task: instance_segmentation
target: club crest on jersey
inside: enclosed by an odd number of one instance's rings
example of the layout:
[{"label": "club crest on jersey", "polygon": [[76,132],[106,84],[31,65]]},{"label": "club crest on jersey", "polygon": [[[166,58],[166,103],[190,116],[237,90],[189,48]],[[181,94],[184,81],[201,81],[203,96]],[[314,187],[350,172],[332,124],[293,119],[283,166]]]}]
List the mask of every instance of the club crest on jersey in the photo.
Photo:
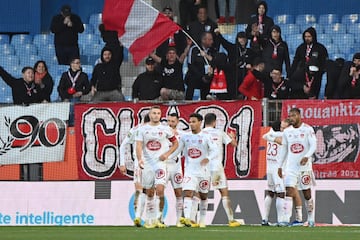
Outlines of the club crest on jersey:
[{"label": "club crest on jersey", "polygon": [[156,151],[160,149],[161,147],[161,143],[155,140],[150,140],[152,141],[147,142],[146,147],[148,149],[151,151]]},{"label": "club crest on jersey", "polygon": [[304,150],[304,146],[302,144],[296,143],[294,145],[293,143],[290,147],[291,152],[296,154],[299,153],[303,152]]},{"label": "club crest on jersey", "polygon": [[209,189],[209,182],[207,180],[204,180],[200,181],[199,185],[200,189],[205,190]]},{"label": "club crest on jersey", "polygon": [[192,158],[199,158],[201,155],[201,151],[199,149],[195,148],[192,148],[188,149],[188,156],[190,156]]},{"label": "club crest on jersey", "polygon": [[158,135],[161,137],[163,134],[163,132],[159,132]]},{"label": "club crest on jersey", "polygon": [[311,179],[310,175],[303,175],[301,179],[302,184],[307,185],[309,185],[311,181]]},{"label": "club crest on jersey", "polygon": [[202,139],[200,139],[198,140],[199,144],[202,144],[203,140],[202,142]]},{"label": "club crest on jersey", "polygon": [[302,132],[300,135],[301,138],[304,138],[305,136],[304,132],[303,134]]}]

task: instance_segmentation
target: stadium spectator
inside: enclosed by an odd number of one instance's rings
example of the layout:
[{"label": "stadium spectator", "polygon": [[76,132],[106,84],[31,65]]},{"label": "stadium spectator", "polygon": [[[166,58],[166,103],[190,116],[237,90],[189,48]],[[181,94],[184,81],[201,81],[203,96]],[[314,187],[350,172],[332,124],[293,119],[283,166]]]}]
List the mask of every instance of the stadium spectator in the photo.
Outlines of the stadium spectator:
[{"label": "stadium spectator", "polygon": [[51,25],[51,32],[55,34],[54,41],[56,54],[59,64],[65,65],[69,64],[71,59],[75,57],[80,57],[78,42],[78,33],[82,33],[84,31],[84,27],[82,22],[79,16],[71,12],[71,6],[67,5],[62,6],[60,14],[56,15],[52,18]]},{"label": "stadium spectator", "polygon": [[[345,64],[345,59],[341,58],[338,58],[334,60],[328,60],[326,64],[326,68],[327,80],[325,90],[324,99],[334,99],[345,98],[347,94],[344,94],[341,84],[341,73],[343,68]],[[346,65],[350,66],[352,64],[350,63]]]},{"label": "stadium spectator", "polygon": [[51,102],[51,94],[53,90],[54,84],[52,77],[48,71],[48,68],[45,61],[41,60],[35,63],[34,68],[34,82],[38,85],[40,86],[40,92],[42,95],[43,102]]},{"label": "stadium spectator", "polygon": [[204,32],[208,32],[212,34],[213,40],[213,42],[211,46],[212,47],[218,50],[219,45],[219,41],[214,31],[218,27],[216,23],[208,17],[207,12],[207,10],[205,6],[201,6],[198,10],[197,15],[197,20],[194,21],[189,24],[187,28],[187,31],[189,34],[194,40],[198,45],[201,45],[201,39]]},{"label": "stadium spectator", "polygon": [[265,65],[264,75],[270,76],[269,75],[273,68],[282,68],[283,64],[285,64],[286,76],[289,77],[290,65],[289,51],[287,43],[282,39],[281,32],[281,28],[277,25],[275,25],[270,28],[270,32],[271,36],[265,44],[262,53],[262,55]]},{"label": "stadium spectator", "polygon": [[91,84],[91,93],[93,102],[110,101],[124,101],[124,96],[121,90],[122,85],[119,67],[116,62],[113,61],[112,56],[112,50],[107,47],[103,47],[101,54],[101,63],[97,64],[94,68],[92,75]]},{"label": "stadium spectator", "polygon": [[297,47],[294,59],[290,69],[290,76],[289,74],[292,90],[292,98],[311,99],[315,99],[319,97],[319,95],[321,84],[322,76],[325,71],[326,62],[328,58],[328,53],[326,48],[322,44],[317,41],[317,34],[315,28],[311,27],[304,31],[303,36],[303,40],[304,42]]},{"label": "stadium spectator", "polygon": [[238,89],[240,93],[244,95],[245,96],[247,100],[261,100],[264,96],[264,87],[263,80],[264,82],[264,77],[262,73],[264,69],[264,63],[262,59],[258,57],[253,60],[252,69],[248,71],[248,72]]},{"label": "stadium spectator", "polygon": [[196,20],[196,17],[199,5],[201,4],[202,0],[180,0],[179,5],[180,20],[180,24],[185,30],[189,23],[190,23]]},{"label": "stadium spectator", "polygon": [[221,35],[219,30],[214,31],[219,35],[219,39],[221,44],[227,51],[230,64],[232,67],[232,78],[235,78],[234,82],[235,86],[229,86],[234,89],[230,91],[236,91],[242,82],[247,72],[251,67],[251,64],[255,58],[256,54],[251,48],[247,48],[248,39],[245,32],[238,32],[236,36],[235,44],[228,41]]},{"label": "stadium spectator", "polygon": [[[156,50],[156,55],[160,57],[165,59],[166,57],[167,51],[169,47],[173,47],[176,48],[176,52],[180,54],[183,53],[187,45],[186,38],[185,34],[180,30],[176,32],[160,45]],[[174,21],[174,15],[173,11],[171,7],[168,6],[163,9],[162,13],[167,16],[167,17],[173,21]]]},{"label": "stadium spectator", "polygon": [[[223,1],[218,1],[219,11],[220,15],[218,20],[218,24],[223,24],[227,22],[229,23],[231,24],[235,24],[235,20],[236,2],[235,0],[221,0]],[[229,16],[228,21],[227,21],[226,16],[226,10],[228,10],[229,14]]]},{"label": "stadium spectator", "polygon": [[0,76],[5,82],[12,90],[12,96],[14,104],[23,105],[27,105],[33,103],[39,103],[43,100],[39,85],[34,82],[34,71],[32,67],[24,67],[22,70],[22,78],[17,79],[10,75],[4,68],[0,66]]},{"label": "stadium spectator", "polygon": [[149,57],[145,60],[146,71],[137,76],[132,86],[132,97],[133,99],[144,100],[155,100],[159,99],[160,95],[160,91],[163,86],[163,80],[161,74],[158,73],[155,69],[155,62],[153,58]]},{"label": "stadium spectator", "polygon": [[255,16],[252,16],[248,22],[247,28],[246,29],[246,33],[249,40],[250,38],[250,47],[257,51],[259,54],[264,46],[264,45],[270,37],[271,35],[271,28],[274,24],[273,19],[267,16],[267,12],[268,8],[267,3],[264,1],[260,1],[258,4],[257,8],[257,12]]},{"label": "stadium spectator", "polygon": [[288,80],[282,77],[282,70],[279,68],[275,68],[271,71],[270,76],[272,80],[269,83],[267,82],[264,83],[264,94],[266,98],[277,100],[275,99],[288,99],[291,91]]},{"label": "stadium spectator", "polygon": [[356,99],[360,99],[360,77],[359,79],[360,73],[360,53],[355,53],[353,56],[352,62],[346,62],[341,72],[341,74],[339,80],[339,84],[340,94],[341,98]]},{"label": "stadium spectator", "polygon": [[185,82],[187,86],[185,100],[192,100],[194,93],[194,89],[200,89],[201,100],[205,100],[207,95],[209,94],[211,77],[213,72],[209,71],[209,68],[208,62],[210,65],[216,52],[211,46],[213,45],[213,39],[212,34],[208,32],[204,32],[202,35],[200,49],[194,45],[190,48],[188,60],[188,71],[185,77]]}]

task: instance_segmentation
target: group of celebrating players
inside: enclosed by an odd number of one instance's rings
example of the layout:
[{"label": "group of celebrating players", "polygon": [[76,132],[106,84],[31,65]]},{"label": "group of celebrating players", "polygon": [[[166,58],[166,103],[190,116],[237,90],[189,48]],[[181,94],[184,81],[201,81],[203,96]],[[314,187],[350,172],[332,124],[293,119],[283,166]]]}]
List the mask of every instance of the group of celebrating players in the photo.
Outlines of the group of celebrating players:
[{"label": "group of celebrating players", "polygon": [[[192,113],[189,117],[190,132],[177,129],[179,118],[178,113],[170,113],[167,117],[167,125],[161,123],[161,110],[159,106],[152,106],[142,123],[131,129],[121,144],[120,149],[120,171],[126,175],[125,159],[126,145],[131,143],[135,150],[134,163],[135,202],[134,200],[135,213],[134,224],[139,227],[152,228],[165,228],[163,212],[165,202],[164,193],[165,187],[170,180],[176,199],[176,227],[206,227],[206,214],[208,206],[208,194],[211,184],[214,189],[219,189],[222,199],[222,203],[228,218],[228,226],[233,227],[241,226],[240,222],[235,220],[228,191],[227,181],[223,165],[223,148],[227,145],[237,146],[236,136],[216,128],[216,115],[208,112],[204,117],[197,113]],[[294,108],[290,110],[288,119],[281,122],[281,128],[274,126],[268,133],[263,136],[268,142],[267,155],[267,173],[269,190],[265,200],[265,213],[263,218],[262,225],[269,225],[268,218],[272,199],[276,196],[276,206],[279,226],[288,226],[292,214],[293,198],[295,202],[296,219],[291,225],[302,225],[302,202],[297,190],[303,190],[308,216],[308,226],[314,226],[314,203],[311,197],[311,186],[314,182],[312,170],[312,157],[316,148],[316,141],[314,129],[301,121],[299,109]],[[146,213],[144,225],[141,219],[144,209]],[[183,173],[181,161],[184,157],[184,173]],[[203,119],[205,127],[202,129]]]}]

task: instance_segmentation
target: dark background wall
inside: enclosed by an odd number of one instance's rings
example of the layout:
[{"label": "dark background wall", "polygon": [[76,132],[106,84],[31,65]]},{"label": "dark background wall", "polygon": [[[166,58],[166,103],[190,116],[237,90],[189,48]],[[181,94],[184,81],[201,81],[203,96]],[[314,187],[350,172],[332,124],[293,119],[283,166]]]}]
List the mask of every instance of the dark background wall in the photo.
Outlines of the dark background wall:
[{"label": "dark background wall", "polygon": [[[50,24],[52,16],[59,13],[60,9],[63,4],[69,4],[72,8],[74,13],[77,13],[82,19],[84,23],[87,23],[91,14],[102,11],[104,0],[12,0],[8,1],[1,1],[0,6],[0,32],[27,32],[34,34],[49,31]],[[306,13],[314,14],[318,16],[325,13],[335,13],[341,16],[341,15],[351,13],[357,13],[360,8],[360,1],[356,0],[348,0],[344,1],[334,0],[306,0],[296,1],[292,0],[288,1],[280,0],[267,0],[269,7],[268,15],[272,16],[285,13],[295,15]],[[122,2],[127,0],[118,0]],[[241,4],[239,0],[239,5]]]}]

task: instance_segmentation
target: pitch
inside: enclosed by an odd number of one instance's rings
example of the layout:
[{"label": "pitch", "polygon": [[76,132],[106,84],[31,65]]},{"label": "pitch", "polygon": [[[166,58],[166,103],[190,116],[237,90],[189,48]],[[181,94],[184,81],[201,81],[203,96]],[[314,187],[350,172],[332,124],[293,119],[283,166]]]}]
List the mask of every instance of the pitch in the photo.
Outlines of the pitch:
[{"label": "pitch", "polygon": [[235,228],[230,228],[226,226],[209,226],[203,229],[197,228],[182,228],[170,227],[162,229],[150,229],[138,228],[131,226],[104,226],[88,226],[84,227],[80,226],[72,227],[21,227],[0,227],[0,239],[3,240],[56,240],[60,239],[69,240],[144,240],[148,239],[155,240],[237,240],[245,239],[256,240],[279,240],[292,239],[331,240],[357,240],[360,236],[360,227],[339,227],[331,226],[310,228],[306,227],[272,227],[250,226],[245,225]]}]

